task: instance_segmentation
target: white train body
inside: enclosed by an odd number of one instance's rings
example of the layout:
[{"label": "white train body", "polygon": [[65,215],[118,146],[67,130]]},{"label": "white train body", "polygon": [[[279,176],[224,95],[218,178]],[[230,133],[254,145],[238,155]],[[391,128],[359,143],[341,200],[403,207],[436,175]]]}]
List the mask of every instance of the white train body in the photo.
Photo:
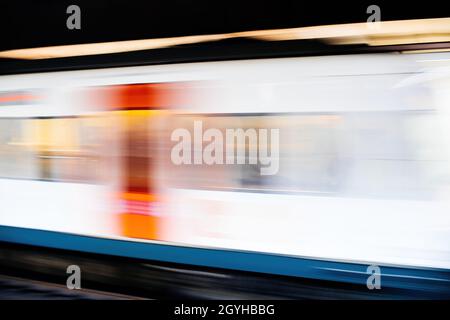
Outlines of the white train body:
[{"label": "white train body", "polygon": [[[120,160],[103,160],[109,163],[91,170],[102,177],[102,183],[87,183],[81,179],[42,179],[42,164],[35,163],[34,156],[18,159],[12,150],[15,143],[26,149],[36,135],[35,126],[21,125],[19,131],[1,139],[0,162],[0,225],[60,232],[104,238],[207,248],[257,252],[322,259],[450,269],[450,53],[429,54],[374,54],[193,63],[0,76],[0,93],[17,92],[36,93],[39,97],[36,102],[21,104],[0,102],[0,127],[3,132],[15,120],[90,117],[102,119],[86,139],[94,141],[98,132],[102,132],[101,148],[95,152],[112,159],[120,150],[120,130],[114,130],[119,119],[109,115],[107,106],[102,110],[92,104],[89,89],[117,85],[159,83],[191,83],[189,98],[158,125],[162,127],[158,151],[161,157],[167,157],[174,143],[166,132],[181,126],[189,127],[195,119],[203,119],[208,127],[226,128],[230,123],[239,128],[278,128],[280,132],[280,160],[278,174],[263,180],[246,166],[225,165],[203,174],[194,165],[178,166],[162,161],[152,168],[152,180],[164,201],[158,203],[158,215],[163,218],[156,240],[124,236],[117,218],[123,208],[121,202],[112,195],[122,192],[122,174]],[[71,170],[65,163],[62,177]],[[70,159],[78,166],[79,156]],[[49,176],[58,177],[59,172],[53,171]],[[184,183],[173,183],[178,176]]]}]

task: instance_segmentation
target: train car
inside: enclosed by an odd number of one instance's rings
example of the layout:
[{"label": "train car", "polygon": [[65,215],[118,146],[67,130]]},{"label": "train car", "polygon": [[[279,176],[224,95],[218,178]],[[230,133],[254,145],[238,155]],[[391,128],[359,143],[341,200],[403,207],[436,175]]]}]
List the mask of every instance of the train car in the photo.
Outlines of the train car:
[{"label": "train car", "polygon": [[450,54],[446,52],[428,53],[375,53],[257,59],[150,65],[52,72],[42,72],[0,76],[0,240],[4,242],[197,267],[206,267],[212,270],[248,272],[261,275],[354,284],[370,293],[366,285],[374,267],[381,273],[381,288],[403,290],[413,297],[450,297],[450,161],[450,112]]}]

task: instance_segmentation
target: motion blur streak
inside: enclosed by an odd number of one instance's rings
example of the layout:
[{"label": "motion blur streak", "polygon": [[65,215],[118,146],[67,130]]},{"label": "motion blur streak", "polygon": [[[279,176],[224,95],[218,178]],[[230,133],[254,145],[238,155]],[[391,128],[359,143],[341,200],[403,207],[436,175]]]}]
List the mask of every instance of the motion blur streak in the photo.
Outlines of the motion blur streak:
[{"label": "motion blur streak", "polygon": [[348,44],[367,44],[373,46],[419,43],[450,42],[450,18],[436,18],[430,19],[391,21],[383,21],[377,22],[377,28],[373,28],[370,23],[360,23],[306,27],[283,29],[246,31],[232,33],[175,37],[96,43],[21,49],[1,51],[0,58],[27,59],[45,59],[103,54],[115,53],[164,48],[175,46],[239,38],[250,38],[268,41],[319,39],[331,44],[339,45]]},{"label": "motion blur streak", "polygon": [[[40,241],[55,248],[83,250],[158,260],[284,275],[318,278],[334,272],[333,279],[352,281],[344,269],[351,263],[360,263],[420,270],[425,267],[448,272],[450,265],[450,52],[423,54],[366,54],[177,64],[0,76],[0,225],[27,231],[47,231],[36,238],[18,233],[0,233],[0,240],[32,244]],[[204,129],[279,129],[279,171],[274,175],[260,175],[261,164],[250,164],[247,144],[244,164],[204,164],[176,165],[171,160],[171,133],[179,127],[191,131],[195,121],[202,121]],[[307,274],[296,269],[296,262],[304,258],[343,263],[342,267],[334,265],[321,274],[314,272]],[[87,246],[78,236],[88,236],[93,246]],[[207,143],[201,141],[192,152],[203,150]],[[444,290],[448,290],[448,281],[442,275]],[[243,251],[261,258],[250,258]],[[393,270],[388,277],[400,274]],[[27,98],[30,93],[40,99]]]}]

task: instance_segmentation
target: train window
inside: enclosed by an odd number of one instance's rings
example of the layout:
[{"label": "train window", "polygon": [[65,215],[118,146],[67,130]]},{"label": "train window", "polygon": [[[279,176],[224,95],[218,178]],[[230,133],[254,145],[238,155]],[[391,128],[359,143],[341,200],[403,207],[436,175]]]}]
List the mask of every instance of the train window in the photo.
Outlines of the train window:
[{"label": "train window", "polygon": [[[175,165],[169,158],[164,162],[170,165],[165,171],[166,183],[171,187],[199,189],[301,193],[332,195],[337,194],[352,197],[410,198],[427,198],[432,195],[438,183],[450,182],[445,154],[445,146],[437,130],[438,125],[436,115],[414,112],[351,112],[339,114],[244,115],[205,115],[193,116],[181,115],[173,118],[171,132],[176,128],[184,128],[192,132],[194,121],[202,121],[203,132],[209,128],[215,128],[223,132],[227,129],[279,129],[279,142],[278,171],[272,175],[261,175],[261,163],[249,164],[250,149],[247,139],[245,143],[245,164],[189,164]],[[170,155],[168,147],[163,154]]]},{"label": "train window", "polygon": [[[167,171],[171,186],[187,188],[198,188],[251,191],[263,190],[269,192],[294,192],[331,193],[336,192],[338,185],[338,147],[340,116],[325,114],[309,114],[305,115],[241,115],[179,116],[172,122],[173,128],[181,128],[192,129],[194,121],[201,121],[203,126],[203,132],[209,128],[215,128],[222,132],[225,138],[227,129],[243,129],[244,131],[254,129],[258,136],[260,129],[268,129],[267,146],[262,145],[270,154],[273,144],[278,142],[279,152],[274,161],[278,162],[275,174],[263,175],[261,169],[266,166],[258,159],[257,163],[250,164],[250,158],[251,154],[249,140],[245,140],[245,145],[238,145],[235,139],[236,148],[245,148],[245,164],[228,164],[176,165],[172,163]],[[271,129],[278,129],[279,135],[278,141],[271,141],[270,134]],[[226,144],[230,142],[224,140],[223,152],[226,153]]]},{"label": "train window", "polygon": [[357,113],[347,115],[344,127],[346,131],[343,148],[345,162],[343,168],[345,176],[345,182],[342,186],[342,192],[354,196],[362,196],[390,198],[410,198],[427,197],[431,191],[431,185],[426,183],[425,174],[433,164],[430,158],[426,160],[423,155],[427,153],[431,157],[429,150],[432,145],[431,141],[426,142],[425,134],[423,125],[427,122],[427,115],[410,112],[380,112],[378,113]]},{"label": "train window", "polygon": [[35,160],[36,156],[35,150],[30,142],[33,133],[31,130],[31,126],[32,120],[28,119],[2,118],[4,119],[0,119],[0,178],[39,179],[39,169]]},{"label": "train window", "polygon": [[41,171],[41,179],[48,180],[74,182],[94,182],[98,180],[99,163],[99,149],[102,142],[98,132],[100,128],[95,118],[75,117],[59,118],[39,119],[35,121],[35,125],[38,155]]},{"label": "train window", "polygon": [[9,119],[0,119],[0,177],[12,178],[35,179],[54,181],[79,182],[98,182],[100,171],[99,161],[101,152],[100,148],[102,144],[101,135],[102,123],[100,119],[84,117],[68,117],[64,118]]},{"label": "train window", "polygon": [[406,143],[410,146],[412,157],[417,164],[418,169],[416,174],[420,180],[421,192],[423,196],[434,195],[439,189],[443,190],[447,189],[450,184],[449,150],[448,139],[448,126],[449,116],[445,114],[441,114],[437,112],[410,112],[405,119],[405,131],[409,133],[406,138]]}]

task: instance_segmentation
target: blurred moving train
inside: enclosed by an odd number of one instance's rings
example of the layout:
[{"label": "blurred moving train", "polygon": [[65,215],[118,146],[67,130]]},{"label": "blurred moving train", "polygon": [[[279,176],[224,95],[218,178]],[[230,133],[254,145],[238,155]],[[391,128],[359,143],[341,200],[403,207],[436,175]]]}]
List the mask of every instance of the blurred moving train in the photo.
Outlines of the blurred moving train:
[{"label": "blurred moving train", "polygon": [[[0,241],[174,263],[302,278],[366,284],[369,264],[381,267],[381,287],[411,288],[450,296],[450,52],[430,53],[380,53],[154,65],[0,76]],[[170,156],[174,144],[170,134],[177,128],[192,130],[194,121],[202,121],[204,128],[279,129],[279,171],[273,175],[260,175],[260,164],[249,164],[249,144],[244,142],[246,164],[174,164]]]}]

